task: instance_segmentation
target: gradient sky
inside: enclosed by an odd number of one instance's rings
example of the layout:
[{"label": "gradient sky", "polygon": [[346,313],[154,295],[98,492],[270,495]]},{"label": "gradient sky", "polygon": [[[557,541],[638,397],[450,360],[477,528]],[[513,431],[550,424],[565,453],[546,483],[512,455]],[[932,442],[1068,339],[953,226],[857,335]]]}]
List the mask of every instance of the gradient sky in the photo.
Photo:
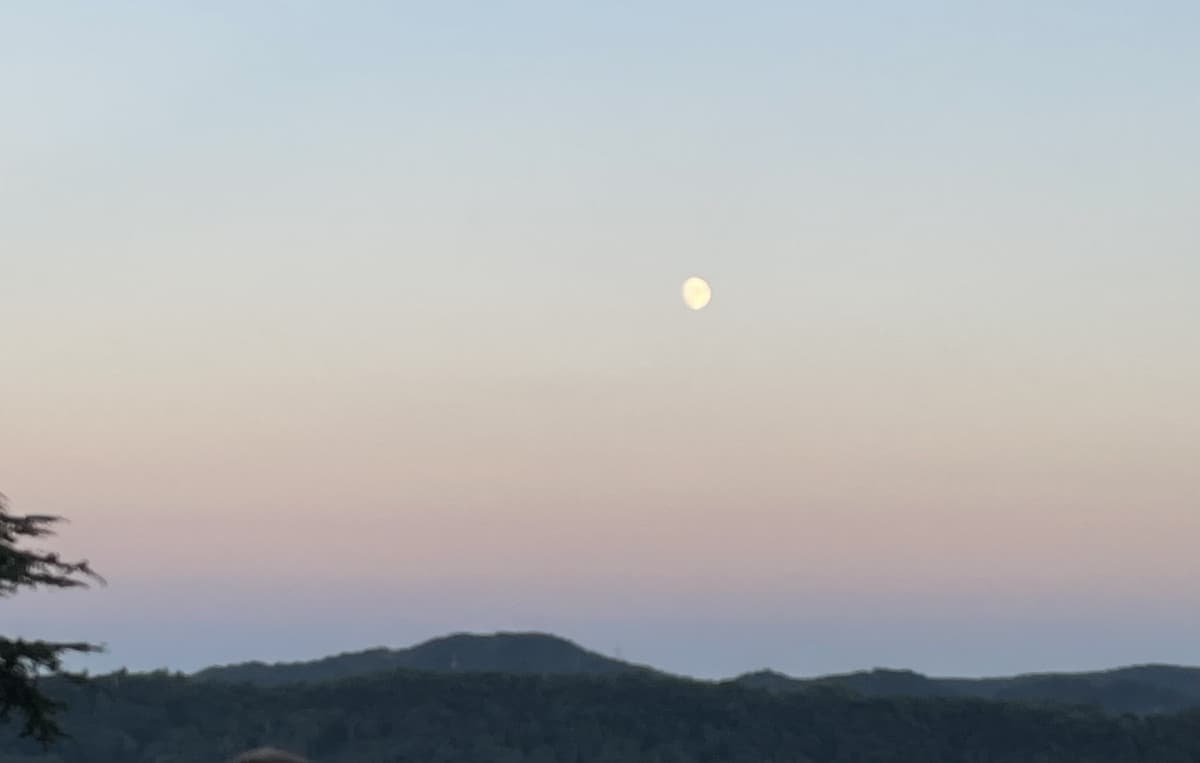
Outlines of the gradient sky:
[{"label": "gradient sky", "polygon": [[[1200,537],[1200,53],[1196,2],[559,2],[21,2],[0,9],[0,478],[15,511],[67,515],[56,549],[90,559],[111,585],[91,591],[25,594],[1,603],[4,634],[105,642],[110,652],[79,663],[95,671],[305,658],[377,645],[405,645],[450,631],[545,630],[670,670],[714,678],[766,666],[801,675],[885,665],[959,676],[1151,662],[1200,663],[1197,541]],[[679,284],[695,272],[713,283],[713,304],[694,314],[680,303]]]}]

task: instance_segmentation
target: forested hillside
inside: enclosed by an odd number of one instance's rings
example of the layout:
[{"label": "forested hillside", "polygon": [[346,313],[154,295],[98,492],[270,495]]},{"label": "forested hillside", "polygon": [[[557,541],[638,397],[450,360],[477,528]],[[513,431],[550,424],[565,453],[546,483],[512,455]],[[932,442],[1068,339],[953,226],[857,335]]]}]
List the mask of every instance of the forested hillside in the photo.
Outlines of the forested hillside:
[{"label": "forested hillside", "polygon": [[250,663],[206,669],[194,675],[112,673],[84,687],[53,679],[43,683],[51,695],[68,703],[61,724],[73,737],[44,754],[28,740],[17,740],[13,724],[0,724],[0,763],[203,763],[222,760],[240,750],[264,744],[294,749],[324,763],[497,763],[530,761],[686,763],[692,761],[907,763],[922,761],[986,763],[1112,763],[1200,761],[1200,709],[1200,671],[1188,667],[1144,666],[1094,673],[1033,675],[982,679],[935,678],[903,670],[876,670],[802,680],[766,670],[719,683],[680,678],[599,655],[564,639],[534,632],[485,635],[456,634],[403,649],[376,649],[290,664]]},{"label": "forested hillside", "polygon": [[1174,712],[1200,707],[1200,669],[1160,665],[1147,665],[1098,672],[1035,674],[1011,677],[971,679],[957,678],[933,678],[909,671],[877,670],[807,679],[793,678],[769,671],[747,674],[736,679],[743,685],[778,692],[800,691],[816,686],[837,686],[872,696],[960,697],[1095,706],[1113,713],[1133,713],[1142,714]]},{"label": "forested hillside", "polygon": [[52,756],[38,757],[36,746],[5,739],[0,761],[22,759],[73,763],[216,762],[239,750],[266,743],[306,753],[319,763],[503,763],[507,761],[608,761],[613,763],[711,761],[847,763],[988,762],[1046,761],[1050,763],[1192,763],[1200,759],[1200,713],[1116,716],[1089,709],[1027,705],[961,697],[892,698],[859,696],[832,686],[778,693],[727,683],[716,684],[643,674],[590,675],[442,674],[403,671],[332,682],[271,687],[197,680],[178,675],[107,676],[90,688],[55,684],[50,690],[70,703],[62,723],[74,737],[58,746]]},{"label": "forested hillside", "polygon": [[254,662],[208,668],[195,674],[196,679],[206,681],[249,682],[262,686],[276,686],[292,683],[346,678],[399,669],[438,672],[472,672],[572,674],[607,674],[651,671],[647,668],[612,659],[587,650],[566,639],[542,633],[501,633],[486,635],[461,633],[435,639],[404,649],[379,648],[337,655],[313,661],[269,664]]},{"label": "forested hillside", "polygon": [[[910,671],[881,669],[813,678],[794,678],[771,671],[754,672],[735,679],[744,686],[784,692],[820,686],[837,686],[870,696],[957,697],[1093,705],[1115,713],[1163,713],[1200,707],[1200,669],[1165,665],[1150,665],[1087,673],[1053,673],[991,678],[937,678]],[[356,677],[402,669],[432,672],[490,672],[520,674],[585,674],[654,673],[653,669],[605,657],[560,637],[539,633],[499,633],[495,634],[455,634],[401,649],[372,649],[303,662],[269,664],[256,662],[209,668],[194,675],[201,681],[248,682],[264,687]]]}]

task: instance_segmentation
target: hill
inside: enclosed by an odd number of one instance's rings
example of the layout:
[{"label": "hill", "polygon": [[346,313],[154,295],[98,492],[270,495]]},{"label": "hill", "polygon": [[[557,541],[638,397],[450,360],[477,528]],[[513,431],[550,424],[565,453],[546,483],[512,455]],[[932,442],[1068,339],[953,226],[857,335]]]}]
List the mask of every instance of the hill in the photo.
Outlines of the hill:
[{"label": "hill", "polygon": [[484,672],[518,674],[590,674],[599,675],[653,672],[650,668],[616,660],[587,650],[566,639],[542,633],[499,633],[488,635],[460,633],[427,641],[411,647],[398,649],[378,648],[340,654],[312,661],[270,664],[253,662],[207,668],[193,675],[199,681],[247,682],[259,686],[279,686],[292,683],[326,681],[393,671],[400,669],[431,672]]},{"label": "hill", "polygon": [[1146,714],[1175,712],[1200,707],[1200,669],[1165,665],[1144,665],[1087,673],[1047,673],[998,678],[935,678],[908,671],[882,669],[808,679],[794,678],[770,671],[746,674],[735,679],[740,684],[776,692],[803,691],[819,685],[836,686],[870,696],[963,697],[1012,701],[1095,706],[1108,712]]},{"label": "hill", "polygon": [[[1050,673],[988,678],[932,677],[908,670],[881,669],[800,679],[771,671],[752,672],[734,679],[739,686],[788,693],[820,687],[835,687],[868,696],[887,697],[961,697],[1026,702],[1094,706],[1113,713],[1166,713],[1200,707],[1200,669],[1167,665],[1146,665],[1084,673]],[[545,633],[459,634],[437,638],[406,648],[378,648],[340,654],[311,661],[268,664],[259,661],[201,669],[192,677],[201,682],[248,683],[263,687],[330,681],[404,670],[443,673],[487,673],[565,675],[661,674],[649,667],[616,660],[588,650],[568,640]]]},{"label": "hill", "polygon": [[302,752],[318,763],[446,763],[468,761],[518,763],[621,761],[628,763],[726,763],[733,761],[812,763],[910,763],[914,761],[1020,763],[1190,763],[1200,759],[1200,713],[1113,717],[1096,710],[994,701],[968,697],[867,697],[827,684],[778,694],[729,682],[711,683],[643,673],[553,675],[477,673],[419,673],[400,671],[332,682],[260,687],[161,674],[105,676],[88,688],[57,680],[47,689],[69,705],[62,720],[73,737],[45,756],[29,742],[16,740],[13,726],[0,726],[0,763],[22,760],[32,763],[155,763],[223,760],[239,750],[266,744]]}]

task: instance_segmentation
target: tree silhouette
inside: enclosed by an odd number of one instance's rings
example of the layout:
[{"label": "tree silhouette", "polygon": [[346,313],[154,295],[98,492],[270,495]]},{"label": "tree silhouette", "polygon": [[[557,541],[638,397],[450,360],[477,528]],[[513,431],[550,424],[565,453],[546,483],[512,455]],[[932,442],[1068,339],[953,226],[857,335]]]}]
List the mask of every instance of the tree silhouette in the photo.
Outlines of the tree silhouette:
[{"label": "tree silhouette", "polygon": [[[64,705],[45,695],[38,680],[48,674],[58,675],[74,682],[86,682],[86,675],[62,670],[62,656],[68,652],[99,652],[103,647],[81,642],[66,643],[12,639],[0,636],[0,722],[7,721],[15,709],[24,718],[22,737],[32,737],[45,747],[55,740],[67,736],[55,720],[55,715]],[[54,535],[51,525],[63,518],[49,515],[17,515],[10,513],[7,499],[0,493],[0,598],[10,597],[23,588],[35,589],[39,587],[64,588],[88,587],[88,579],[104,583],[103,579],[92,570],[87,561],[65,562],[54,552],[17,548],[22,539],[35,539]]]}]

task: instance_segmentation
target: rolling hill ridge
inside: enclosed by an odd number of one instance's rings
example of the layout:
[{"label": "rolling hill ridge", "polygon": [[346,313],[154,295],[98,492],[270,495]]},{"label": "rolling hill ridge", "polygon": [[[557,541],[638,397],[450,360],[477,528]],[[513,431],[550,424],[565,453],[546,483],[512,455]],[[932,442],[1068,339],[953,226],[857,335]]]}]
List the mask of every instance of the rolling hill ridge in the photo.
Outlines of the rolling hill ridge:
[{"label": "rolling hill ridge", "polygon": [[[750,673],[722,682],[777,693],[797,692],[816,687],[833,687],[869,697],[940,697],[1093,706],[1111,713],[1155,714],[1200,707],[1200,668],[1165,665],[1141,665],[1102,671],[1075,673],[1046,673],[986,678],[932,677],[908,670],[880,669],[802,679],[767,670]],[[500,633],[490,634],[457,633],[401,649],[378,648],[340,654],[310,661],[272,664],[256,662],[210,667],[191,676],[201,682],[247,683],[262,687],[331,681],[397,671],[566,675],[668,675],[653,668],[610,658],[548,633]]]},{"label": "rolling hill ridge", "polygon": [[566,639],[542,633],[499,633],[488,635],[458,633],[424,642],[408,648],[392,649],[380,647],[335,655],[311,661],[271,664],[256,662],[210,667],[192,675],[198,681],[244,682],[264,687],[304,682],[320,682],[401,670],[428,672],[451,672],[570,675],[575,674],[599,675],[633,673],[654,673],[651,668],[616,660],[585,649]]}]

